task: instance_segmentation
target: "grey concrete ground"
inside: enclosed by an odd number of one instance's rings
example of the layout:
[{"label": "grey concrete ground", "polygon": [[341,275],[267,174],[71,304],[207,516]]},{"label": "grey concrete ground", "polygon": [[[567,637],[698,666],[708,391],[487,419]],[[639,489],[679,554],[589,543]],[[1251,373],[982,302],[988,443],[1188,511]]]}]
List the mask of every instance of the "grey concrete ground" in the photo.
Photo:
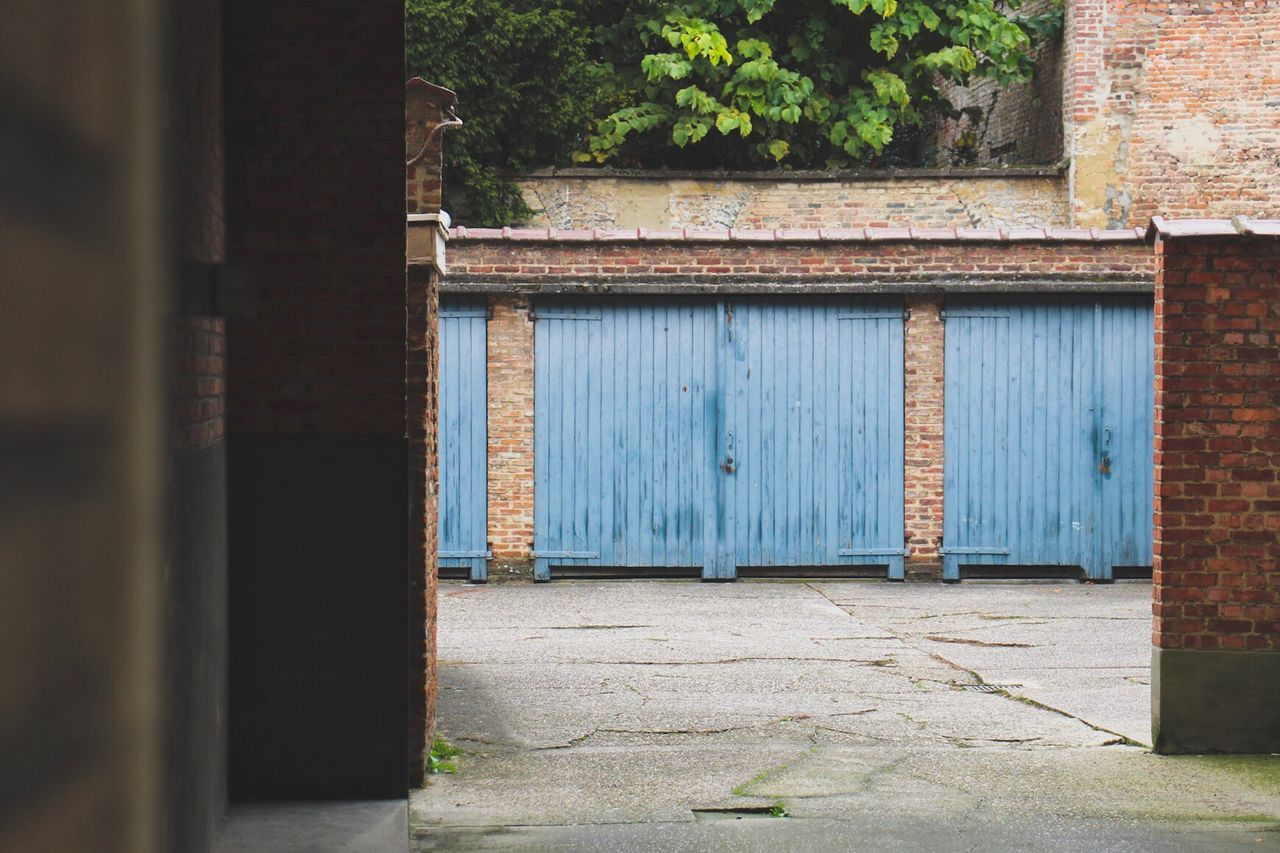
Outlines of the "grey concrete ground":
[{"label": "grey concrete ground", "polygon": [[1161,757],[1148,754],[1149,585],[967,583],[956,586],[845,582],[743,582],[727,585],[614,581],[442,588],[440,616],[440,731],[464,751],[457,775],[437,776],[411,799],[411,831],[418,850],[1097,850],[1136,851],[1280,849],[1280,758]]}]

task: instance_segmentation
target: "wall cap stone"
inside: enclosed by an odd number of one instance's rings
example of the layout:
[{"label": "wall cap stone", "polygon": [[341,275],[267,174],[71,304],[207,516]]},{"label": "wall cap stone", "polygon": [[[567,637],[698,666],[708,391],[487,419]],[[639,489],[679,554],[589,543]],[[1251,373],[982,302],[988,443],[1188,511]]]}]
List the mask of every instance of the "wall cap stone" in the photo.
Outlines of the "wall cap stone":
[{"label": "wall cap stone", "polygon": [[1052,275],[995,273],[991,274],[964,274],[851,276],[749,275],[616,276],[602,277],[563,276],[557,274],[535,275],[502,275],[463,273],[441,281],[441,292],[459,293],[606,294],[681,294],[850,293],[854,292],[927,294],[931,293],[1000,292],[1089,293],[1096,292],[1151,293],[1155,287],[1153,279],[1128,273]]},{"label": "wall cap stone", "polygon": [[419,266],[434,266],[439,275],[444,276],[447,270],[446,257],[446,245],[450,236],[448,212],[407,214],[406,253],[408,265],[412,267]]},{"label": "wall cap stone", "polygon": [[1146,238],[1148,231],[1141,228],[1107,230],[1059,228],[917,228],[871,227],[851,229],[614,229],[560,230],[556,229],[472,228],[458,226],[450,230],[451,239],[462,241],[556,242],[569,243],[648,242],[680,243],[685,242],[720,243],[765,242],[776,243],[965,242],[1103,243],[1139,243]]},{"label": "wall cap stone", "polygon": [[633,169],[587,168],[583,167],[549,168],[525,172],[502,173],[504,177],[516,180],[560,179],[653,181],[688,180],[720,182],[760,182],[805,183],[874,181],[928,178],[1000,179],[1015,178],[1056,178],[1066,174],[1066,162],[1048,165],[1022,165],[979,167],[923,167],[853,170],[799,170],[795,171],[777,170],[761,171]]},{"label": "wall cap stone", "polygon": [[1280,220],[1272,219],[1253,219],[1243,216],[1238,216],[1231,219],[1168,219],[1158,216],[1152,218],[1145,232],[1145,239],[1149,242],[1153,242],[1158,238],[1163,240],[1187,238],[1241,237],[1280,237]]}]

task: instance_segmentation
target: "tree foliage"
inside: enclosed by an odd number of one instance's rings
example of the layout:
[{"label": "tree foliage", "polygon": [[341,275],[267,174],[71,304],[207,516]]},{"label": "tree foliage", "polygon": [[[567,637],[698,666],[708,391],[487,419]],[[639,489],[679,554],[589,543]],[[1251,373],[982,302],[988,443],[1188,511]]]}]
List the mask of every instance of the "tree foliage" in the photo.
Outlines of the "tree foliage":
[{"label": "tree foliage", "polygon": [[523,170],[568,163],[572,151],[583,142],[591,120],[607,109],[608,74],[594,58],[592,16],[600,14],[594,0],[406,0],[407,65],[409,73],[457,91],[464,127],[450,133],[445,148],[445,203],[450,209],[460,201],[456,191],[462,188],[471,220],[479,224],[508,224],[528,218],[529,212],[517,187],[499,175],[501,169]]},{"label": "tree foliage", "polygon": [[954,117],[954,110],[939,93],[939,80],[962,84],[977,76],[1007,83],[1026,80],[1032,70],[1032,41],[1057,36],[1062,8],[1035,17],[1013,17],[1022,0],[431,0],[406,0],[408,71],[458,92],[464,127],[447,137],[445,168],[446,206],[456,210],[464,193],[469,223],[494,225],[519,223],[530,215],[519,189],[501,175],[574,161],[639,167],[838,168],[873,162],[913,162],[905,143],[931,113]]},{"label": "tree foliage", "polygon": [[1004,84],[1026,80],[1032,71],[1031,41],[1053,28],[1045,15],[1021,21],[1011,16],[1022,0],[750,0],[679,0],[636,4],[616,24],[600,29],[596,37],[632,100],[599,121],[586,146],[574,156],[580,162],[618,162],[637,165],[678,162],[748,167],[779,165],[837,168],[864,163],[882,154],[903,129],[919,125],[930,110],[945,114],[952,108],[938,92],[939,80],[963,84],[975,77],[991,77]]}]

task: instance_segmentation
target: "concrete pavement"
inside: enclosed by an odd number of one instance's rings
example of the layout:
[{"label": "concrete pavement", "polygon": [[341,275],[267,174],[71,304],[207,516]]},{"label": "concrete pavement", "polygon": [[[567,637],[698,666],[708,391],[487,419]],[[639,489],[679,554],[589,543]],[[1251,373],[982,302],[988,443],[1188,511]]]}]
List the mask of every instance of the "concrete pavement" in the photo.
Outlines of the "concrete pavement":
[{"label": "concrete pavement", "polygon": [[457,776],[437,776],[411,799],[411,823],[416,849],[740,850],[769,849],[932,849],[1143,850],[1280,849],[1280,760],[1273,758],[1164,758],[1148,754],[1149,585],[968,583],[956,586],[844,582],[610,582],[481,587],[445,585],[440,608],[441,732],[464,751]]}]

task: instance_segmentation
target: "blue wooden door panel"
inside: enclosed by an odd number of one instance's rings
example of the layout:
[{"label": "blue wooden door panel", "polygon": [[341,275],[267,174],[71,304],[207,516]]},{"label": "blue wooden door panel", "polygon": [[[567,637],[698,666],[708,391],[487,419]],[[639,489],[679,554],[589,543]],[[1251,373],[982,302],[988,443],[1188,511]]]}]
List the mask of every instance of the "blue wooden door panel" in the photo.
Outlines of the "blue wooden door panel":
[{"label": "blue wooden door panel", "polygon": [[736,470],[729,478],[734,521],[734,553],[737,565],[758,567],[863,564],[889,565],[892,577],[900,577],[903,565],[902,302],[898,298],[872,299],[774,300],[733,303],[731,317],[731,383],[727,428]]},{"label": "blue wooden door panel", "polygon": [[551,298],[538,304],[535,346],[535,578],[546,580],[552,564],[640,567],[647,566],[703,566],[707,561],[705,531],[714,443],[714,402],[707,389],[715,384],[715,303],[637,298],[598,303]]},{"label": "blue wooden door panel", "polygon": [[[1074,565],[1083,567],[1090,578],[1110,579],[1112,566],[1149,564],[1151,527],[1152,315],[1150,300],[1139,297],[1045,296],[1041,297],[953,297],[947,303],[945,357],[944,577],[958,579],[960,565]],[[1103,464],[1109,441],[1113,459],[1122,455],[1125,465]]]},{"label": "blue wooden door panel", "polygon": [[540,301],[537,312],[535,396],[535,577],[546,580],[554,564],[624,567],[702,567],[704,578],[734,578],[737,565],[774,566],[888,565],[893,577],[901,577],[903,554],[902,483],[902,299],[746,300],[737,301],[648,297],[604,300],[554,298]]},{"label": "blue wooden door panel", "polygon": [[487,308],[483,297],[442,297],[439,326],[440,361],[438,453],[440,482],[439,495],[439,566],[444,567],[466,567],[470,581],[479,582],[487,578]]},{"label": "blue wooden door panel", "polygon": [[1148,566],[1152,565],[1153,521],[1154,346],[1152,304],[1149,296],[1111,298],[1101,317],[1101,368],[1102,398],[1097,449],[1102,487],[1103,524],[1106,532],[1098,559],[1102,566]]}]

